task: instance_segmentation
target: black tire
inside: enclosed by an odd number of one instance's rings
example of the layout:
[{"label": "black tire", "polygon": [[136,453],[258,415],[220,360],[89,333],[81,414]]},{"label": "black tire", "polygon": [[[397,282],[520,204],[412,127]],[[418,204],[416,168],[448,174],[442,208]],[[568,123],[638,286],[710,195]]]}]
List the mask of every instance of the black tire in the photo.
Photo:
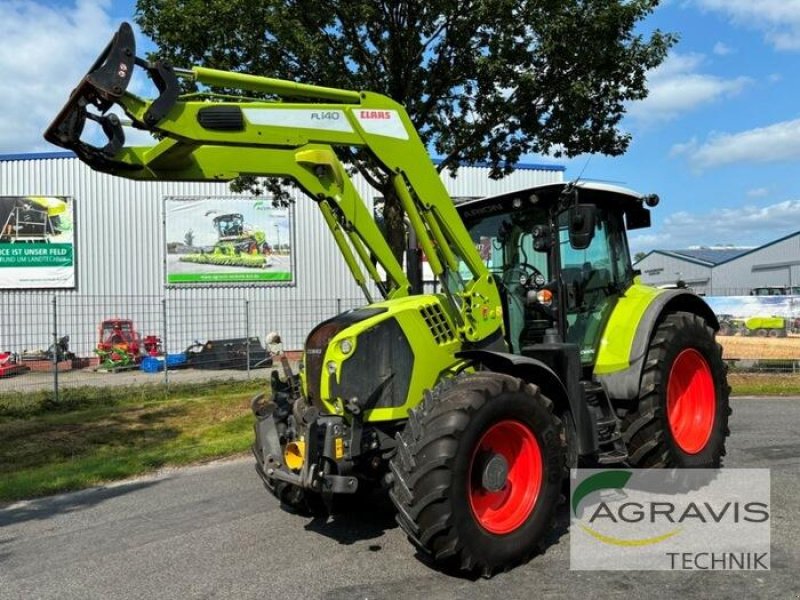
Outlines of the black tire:
[{"label": "black tire", "polygon": [[[637,408],[626,415],[623,424],[623,438],[627,444],[630,464],[635,467],[652,468],[719,468],[726,452],[725,443],[729,434],[728,421],[731,410],[729,402],[730,387],[727,382],[727,366],[722,359],[722,347],[715,342],[714,331],[701,316],[685,312],[675,312],[667,315],[657,327],[651,339],[646,356]],[[676,359],[685,351],[692,351],[703,358],[708,368],[714,393],[713,403],[706,404],[713,407],[708,436],[704,444],[688,452],[678,443],[670,425],[668,413],[668,384]]]},{"label": "black tire", "polygon": [[[552,402],[540,393],[537,387],[511,376],[495,373],[478,373],[459,377],[441,384],[432,392],[428,392],[422,404],[411,411],[407,425],[397,437],[399,449],[389,465],[394,476],[390,497],[398,511],[397,520],[412,542],[442,568],[477,572],[486,577],[528,560],[541,546],[543,539],[553,526],[555,509],[559,501],[564,470],[565,452],[561,421],[554,415]],[[470,476],[476,454],[486,432],[511,421],[527,439],[534,439],[539,450],[541,473],[539,488],[529,512],[521,511],[521,523],[506,533],[491,533],[481,524],[471,506],[471,495],[475,486]],[[506,483],[501,490],[509,490]]]}]

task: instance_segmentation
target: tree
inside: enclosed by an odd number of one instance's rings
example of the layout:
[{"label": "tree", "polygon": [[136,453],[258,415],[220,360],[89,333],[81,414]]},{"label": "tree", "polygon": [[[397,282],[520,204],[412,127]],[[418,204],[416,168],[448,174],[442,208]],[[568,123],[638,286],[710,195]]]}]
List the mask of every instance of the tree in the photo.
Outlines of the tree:
[{"label": "tree", "polygon": [[186,246],[191,247],[193,246],[194,238],[194,233],[192,229],[190,229],[185,232],[184,239],[184,241]]},{"label": "tree", "polygon": [[647,256],[647,253],[643,252],[639,252],[635,253],[633,262],[635,263],[638,262]]},{"label": "tree", "polygon": [[[656,30],[647,36],[637,33],[637,27],[658,5],[660,0],[328,0],[137,0],[136,21],[168,58],[181,67],[194,64],[296,80],[319,85],[380,92],[403,104],[427,147],[442,159],[437,168],[455,172],[461,163],[487,162],[495,179],[510,173],[522,155],[533,153],[570,157],[583,153],[623,154],[631,136],[618,128],[627,102],[646,98],[646,71],[662,63],[676,36]],[[386,199],[384,210],[388,241],[398,257],[405,243],[402,210],[385,177],[366,157],[343,149],[341,157],[361,171]],[[238,182],[236,189],[260,189],[252,179]],[[274,193],[279,187],[274,180],[267,188]]]}]

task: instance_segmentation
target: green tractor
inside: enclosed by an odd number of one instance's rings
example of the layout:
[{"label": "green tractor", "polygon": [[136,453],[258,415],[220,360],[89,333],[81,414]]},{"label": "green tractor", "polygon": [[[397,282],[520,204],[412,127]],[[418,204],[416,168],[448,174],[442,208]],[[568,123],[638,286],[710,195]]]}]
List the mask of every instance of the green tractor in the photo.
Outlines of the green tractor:
[{"label": "green tractor", "polygon": [[[397,510],[397,520],[411,542],[439,565],[489,575],[525,561],[537,551],[552,525],[570,466],[719,468],[724,452],[730,411],[725,366],[715,336],[718,320],[701,298],[683,289],[662,290],[642,285],[632,266],[625,231],[648,226],[657,198],[610,186],[583,182],[546,185],[454,206],[403,107],[380,94],[321,87],[200,67],[177,69],[162,61],[152,63],[136,58],[132,30],[125,23],[44,135],[49,141],[72,150],[94,169],[137,180],[226,180],[242,175],[290,177],[318,207],[368,304],[319,323],[307,336],[300,376],[273,380],[272,394],[253,399],[256,467],[268,490],[283,503],[298,509],[343,506],[365,491],[386,489]],[[441,293],[425,294],[398,262],[336,153],[341,147],[365,149],[383,169],[402,204],[418,246],[441,285]],[[283,101],[231,100],[229,96],[181,97],[179,76],[201,85],[261,93]],[[119,104],[135,125],[157,134],[155,147],[126,148],[118,118],[108,110]],[[161,94],[149,101],[125,91],[135,65],[146,70]],[[85,119],[98,120],[110,141],[102,148],[81,141]]]},{"label": "green tractor", "polygon": [[[264,232],[253,228],[245,224],[243,215],[239,213],[225,213],[213,217],[213,226],[218,236],[218,240],[211,251],[184,255],[179,259],[183,262],[187,262],[228,266],[241,266],[257,268],[271,267],[270,249]],[[217,211],[208,211],[205,216],[209,216]]]}]

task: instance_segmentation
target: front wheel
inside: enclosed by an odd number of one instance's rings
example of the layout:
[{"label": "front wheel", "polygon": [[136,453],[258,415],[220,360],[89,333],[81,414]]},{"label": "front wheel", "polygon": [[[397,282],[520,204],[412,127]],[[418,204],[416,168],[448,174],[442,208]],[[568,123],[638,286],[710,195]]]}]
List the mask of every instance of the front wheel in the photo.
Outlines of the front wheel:
[{"label": "front wheel", "polygon": [[725,366],[721,354],[721,347],[715,342],[714,331],[700,315],[683,312],[676,312],[667,315],[654,332],[646,355],[637,408],[627,415],[623,423],[623,437],[628,445],[629,463],[637,467],[718,468],[725,453],[725,441],[729,433],[728,419],[731,412]]},{"label": "front wheel", "polygon": [[516,378],[496,373],[477,373],[440,384],[409,416],[408,424],[398,438],[397,454],[390,464],[394,477],[390,496],[398,511],[398,522],[416,546],[443,566],[478,572],[486,577],[525,561],[538,549],[554,521],[554,513],[559,499],[564,468],[565,452],[561,421],[554,415],[552,403],[536,387]]}]

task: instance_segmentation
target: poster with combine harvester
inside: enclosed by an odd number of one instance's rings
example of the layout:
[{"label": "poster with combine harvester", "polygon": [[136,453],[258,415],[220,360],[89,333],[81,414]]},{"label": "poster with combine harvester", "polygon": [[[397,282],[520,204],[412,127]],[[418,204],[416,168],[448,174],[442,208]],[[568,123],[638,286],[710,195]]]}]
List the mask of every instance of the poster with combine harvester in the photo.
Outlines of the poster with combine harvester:
[{"label": "poster with combine harvester", "polygon": [[717,340],[723,345],[724,357],[734,359],[779,359],[800,360],[800,296],[792,295],[754,296],[706,297],[705,299],[717,316],[720,326]]},{"label": "poster with combine harvester", "polygon": [[292,225],[290,208],[275,208],[269,198],[167,198],[165,202],[166,284],[170,286],[193,285],[254,285],[289,284],[294,281],[292,253]]},{"label": "poster with combine harvester", "polygon": [[76,284],[75,271],[74,202],[72,198],[59,196],[0,196],[0,289],[73,289]]}]

